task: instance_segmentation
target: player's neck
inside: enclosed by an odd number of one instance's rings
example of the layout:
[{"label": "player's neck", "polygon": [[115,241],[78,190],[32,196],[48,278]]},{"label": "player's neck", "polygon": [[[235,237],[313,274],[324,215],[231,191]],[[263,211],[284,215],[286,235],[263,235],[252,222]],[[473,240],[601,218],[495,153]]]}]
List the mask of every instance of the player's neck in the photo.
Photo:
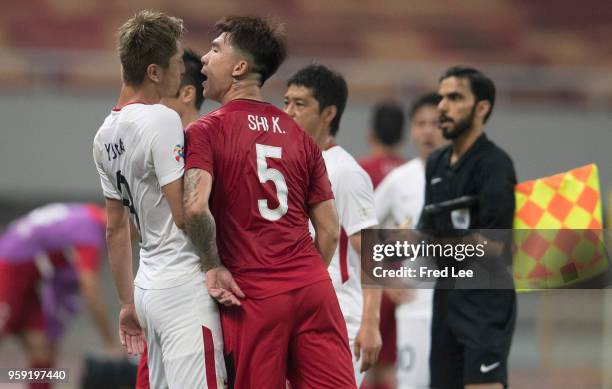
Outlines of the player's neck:
[{"label": "player's neck", "polygon": [[451,164],[456,163],[470,148],[482,134],[483,134],[484,130],[482,126],[474,126],[463,134],[453,141],[453,151],[451,157]]},{"label": "player's neck", "polygon": [[327,134],[323,134],[325,135],[322,135],[321,139],[317,141],[317,143],[321,150],[326,150],[330,148],[335,146],[337,144],[334,136]]},{"label": "player's neck", "polygon": [[183,128],[185,128],[191,123],[198,119],[200,115],[198,111],[194,108],[185,112],[181,117]]},{"label": "player's neck", "polygon": [[261,93],[261,89],[259,85],[259,81],[254,79],[246,79],[242,80],[235,80],[232,84],[231,88],[221,97],[220,101],[222,105],[226,104],[232,100],[241,99],[246,99],[260,101],[264,101]]},{"label": "player's neck", "polygon": [[138,102],[146,104],[155,104],[159,103],[161,99],[160,95],[153,85],[145,83],[140,86],[136,87],[123,84],[121,90],[117,104],[117,107],[122,107],[130,103]]}]

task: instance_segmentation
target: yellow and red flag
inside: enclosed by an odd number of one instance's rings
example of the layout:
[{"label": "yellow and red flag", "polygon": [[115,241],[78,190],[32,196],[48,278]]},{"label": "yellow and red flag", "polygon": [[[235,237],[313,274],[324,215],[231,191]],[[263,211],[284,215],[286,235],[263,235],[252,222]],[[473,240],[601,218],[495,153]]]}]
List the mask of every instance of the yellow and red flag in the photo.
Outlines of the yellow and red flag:
[{"label": "yellow and red flag", "polygon": [[603,242],[602,225],[602,208],[597,165],[591,164],[558,174],[521,183],[516,186],[516,209],[514,221],[514,248],[513,269],[516,289],[537,289],[558,288],[571,285],[595,277],[608,269],[608,263]]}]

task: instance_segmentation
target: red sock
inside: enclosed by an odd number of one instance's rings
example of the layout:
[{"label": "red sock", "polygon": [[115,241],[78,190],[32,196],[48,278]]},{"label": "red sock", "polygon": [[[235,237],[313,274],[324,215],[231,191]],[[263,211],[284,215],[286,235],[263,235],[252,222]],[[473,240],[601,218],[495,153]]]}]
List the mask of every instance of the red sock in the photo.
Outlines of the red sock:
[{"label": "red sock", "polygon": [[[29,389],[51,389],[51,384],[49,383],[31,383],[29,387]],[[52,367],[53,366],[49,363],[31,363],[31,368],[34,369],[47,369]]]}]

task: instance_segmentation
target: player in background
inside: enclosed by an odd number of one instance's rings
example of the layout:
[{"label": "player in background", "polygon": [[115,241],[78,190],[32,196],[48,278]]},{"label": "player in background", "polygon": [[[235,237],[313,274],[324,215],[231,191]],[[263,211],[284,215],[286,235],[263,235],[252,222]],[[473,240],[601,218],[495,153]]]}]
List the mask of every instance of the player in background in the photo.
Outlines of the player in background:
[{"label": "player in background", "polygon": [[[285,38],[280,31],[259,17],[228,17],[216,23],[216,33],[211,50],[202,57],[205,97],[221,103],[222,107],[199,119],[187,128],[185,191],[186,231],[203,254],[207,286],[212,296],[225,306],[221,310],[224,341],[230,388],[284,388],[287,379],[294,388],[356,388],[346,328],[327,268],[337,244],[339,227],[331,188],[321,153],[314,141],[285,113],[263,99],[260,88],[286,58]],[[318,236],[313,243],[308,226],[309,216]]]},{"label": "player in background", "polygon": [[[371,155],[357,161],[371,177],[375,190],[383,179],[391,170],[406,162],[400,155],[404,129],[405,117],[402,107],[398,104],[390,101],[378,103],[374,108],[368,143],[370,143]],[[382,346],[377,363],[371,368],[366,377],[363,387],[369,389],[384,388],[393,382],[397,355],[395,308],[394,298],[405,291],[386,289],[383,294],[380,307],[380,331],[382,338]]]},{"label": "player in background", "polygon": [[182,123],[183,128],[187,128],[188,125],[199,118],[201,108],[204,102],[203,87],[202,83],[204,82],[205,78],[201,71],[202,66],[201,61],[201,55],[190,49],[184,49],[183,60],[185,67],[185,72],[182,74],[180,87],[175,96],[162,98],[161,102],[178,113]]},{"label": "player in background", "polygon": [[[425,186],[425,164],[431,152],[447,143],[438,126],[438,116],[437,105],[441,99],[435,92],[418,97],[412,104],[409,111],[410,136],[418,153],[417,157],[391,171],[378,186],[375,192],[377,215],[381,225],[386,228],[415,228],[424,204]],[[403,389],[423,388],[429,386],[429,357],[433,290],[429,289],[414,289],[408,294],[401,290],[387,291],[396,304],[398,362],[397,367],[397,387]],[[388,387],[393,387],[395,369],[391,368],[381,374]]]},{"label": "player in background", "polygon": [[[149,379],[152,387],[189,388],[221,387],[226,379],[222,356],[222,343],[217,306],[207,293],[199,257],[196,250],[182,230],[184,223],[182,203],[184,162],[183,151],[184,133],[178,113],[159,103],[161,98],[176,96],[184,70],[183,51],[180,41],[183,31],[182,21],[155,11],[141,11],[119,28],[119,54],[122,65],[123,84],[117,105],[104,121],[94,140],[94,158],[106,200],[107,224],[107,240],[110,262],[121,305],[120,320],[120,336],[129,353],[137,354],[143,352],[145,335],[148,349]],[[132,274],[131,244],[129,238],[129,213],[140,233],[140,262],[136,279]]]},{"label": "player in background", "polygon": [[381,290],[372,288],[361,289],[362,270],[360,258],[361,248],[361,230],[377,225],[372,184],[369,176],[349,153],[336,143],[336,137],[347,99],[348,91],[346,82],[342,76],[322,65],[308,65],[289,78],[284,99],[285,111],[312,137],[323,152],[323,156],[332,186],[340,223],[340,241],[328,269],[347,325],[349,340],[354,356],[353,362],[357,383],[360,387],[365,372],[376,361],[382,343],[379,330],[379,317]]},{"label": "player in background", "polygon": [[[199,117],[201,108],[204,102],[203,87],[204,76],[201,72],[201,56],[194,51],[189,49],[185,49],[183,55],[183,59],[185,70],[181,77],[181,84],[175,96],[162,98],[160,102],[178,113],[184,128]],[[150,387],[149,382],[149,372],[147,360],[147,351],[146,346],[139,360],[137,375],[136,389],[147,389]]]},{"label": "player in background", "polygon": [[370,155],[359,159],[358,162],[362,167],[370,176],[372,180],[375,189],[385,176],[396,167],[406,162],[401,155],[401,149],[404,137],[403,135],[405,119],[402,107],[393,102],[380,102],[374,107],[368,139],[370,151]]},{"label": "player in background", "polygon": [[[99,280],[100,261],[104,246],[105,217],[104,210],[93,204],[62,204],[58,203],[39,207],[11,223],[0,237],[0,339],[11,334],[16,335],[25,349],[32,368],[52,368],[55,364],[60,340],[73,316],[79,311],[79,297],[82,297],[101,337],[106,354],[111,357],[121,356],[121,349],[112,332],[112,327],[107,317],[108,308],[101,297],[103,293]],[[32,383],[29,388],[51,388],[50,384]]]}]

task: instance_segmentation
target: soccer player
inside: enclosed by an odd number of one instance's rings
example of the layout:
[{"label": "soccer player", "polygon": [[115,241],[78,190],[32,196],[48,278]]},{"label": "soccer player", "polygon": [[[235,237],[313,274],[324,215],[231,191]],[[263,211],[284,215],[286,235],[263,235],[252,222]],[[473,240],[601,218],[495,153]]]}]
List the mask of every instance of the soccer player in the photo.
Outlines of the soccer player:
[{"label": "soccer player", "polygon": [[[155,11],[140,11],[119,29],[119,54],[122,65],[123,84],[118,103],[101,126],[94,140],[94,158],[106,200],[107,224],[107,241],[111,268],[121,303],[120,322],[120,338],[129,353],[135,354],[143,352],[146,335],[150,382],[152,387],[199,388],[222,386],[225,380],[225,369],[222,357],[222,343],[217,306],[207,293],[199,257],[196,250],[182,230],[184,223],[182,203],[184,162],[182,157],[184,136],[179,116],[176,112],[159,103],[162,97],[176,96],[184,70],[183,51],[180,41],[183,31],[182,21]],[[130,213],[141,236],[140,264],[136,278],[132,276],[131,249],[128,217]]]},{"label": "soccer player", "polygon": [[337,144],[335,140],[347,99],[348,91],[346,82],[342,76],[322,65],[310,65],[300,70],[288,79],[284,101],[285,110],[315,141],[323,151],[323,156],[332,186],[340,222],[340,241],[328,268],[347,326],[349,339],[354,355],[353,361],[357,384],[361,385],[364,373],[376,360],[382,343],[379,330],[379,317],[381,289],[361,289],[361,230],[377,225],[372,184],[368,175],[348,152]]},{"label": "soccer player", "polygon": [[[406,162],[400,155],[400,149],[403,139],[405,116],[401,106],[393,102],[379,102],[374,108],[371,121],[371,128],[368,141],[372,154],[357,161],[369,175],[375,189],[390,171]],[[388,382],[394,381],[394,374],[397,357],[397,350],[395,308],[394,296],[398,296],[398,291],[386,289],[383,294],[380,306],[380,331],[382,338],[382,347],[377,361],[368,373],[363,388],[372,389],[385,388]]]},{"label": "soccer player", "polygon": [[[107,308],[100,297],[102,293],[99,278],[100,255],[104,249],[105,214],[102,208],[92,204],[62,204],[58,203],[40,207],[11,223],[0,237],[0,339],[10,334],[17,335],[27,352],[32,368],[49,368],[54,366],[61,337],[69,323],[69,318],[78,313],[78,296],[82,296],[104,343],[105,350],[109,356],[120,355],[120,347],[112,333],[112,327],[107,318]],[[50,388],[50,384],[33,384],[31,388]]]},{"label": "soccer player", "polygon": [[[200,115],[200,110],[204,102],[203,87],[204,76],[201,72],[201,56],[189,49],[185,49],[183,55],[183,60],[186,71],[182,74],[180,87],[175,96],[171,97],[162,97],[161,103],[174,110],[179,114],[183,128],[197,119]],[[147,360],[147,351],[146,346],[142,354],[138,366],[136,385],[136,389],[147,389],[150,387],[149,382],[149,372]]]},{"label": "soccer player", "polygon": [[386,175],[392,170],[401,164],[405,163],[405,159],[400,155],[400,149],[402,144],[405,120],[405,116],[401,106],[393,102],[380,102],[374,107],[371,127],[368,138],[368,143],[370,147],[370,155],[359,159],[358,162],[362,167],[370,176],[372,180],[375,189]]},{"label": "soccer player", "polygon": [[[207,286],[212,296],[225,306],[221,311],[221,316],[229,381],[234,388],[285,388],[286,378],[294,388],[355,388],[347,331],[329,275],[326,268],[337,245],[339,228],[331,188],[321,153],[314,141],[284,112],[263,100],[260,87],[279,67],[286,55],[285,39],[278,30],[259,17],[228,17],[216,23],[216,34],[211,50],[202,57],[205,97],[221,103],[222,107],[197,120],[187,129],[185,191],[186,231],[203,254]],[[317,234],[315,242],[310,235],[308,225],[309,215]]]},{"label": "soccer player", "polygon": [[[418,97],[412,104],[409,111],[410,135],[418,152],[418,156],[390,172],[375,190],[375,199],[378,218],[382,226],[393,228],[415,228],[424,204],[425,184],[425,164],[430,153],[447,143],[438,126],[438,117],[437,106],[440,99],[436,92]],[[428,289],[416,289],[402,296],[397,289],[393,294],[390,289],[387,294],[394,297],[397,304],[396,312],[399,361],[397,371],[398,388],[412,388],[427,387],[429,382],[428,360],[429,356],[433,291]],[[393,370],[382,374],[388,384],[393,381]]]},{"label": "soccer player", "polygon": [[[440,101],[438,105],[440,127],[443,135],[452,144],[431,153],[426,165],[425,204],[433,207],[424,208],[419,224],[420,229],[439,236],[450,236],[465,229],[495,229],[511,231],[515,206],[514,188],[516,177],[512,161],[508,154],[488,139],[484,132],[484,125],[491,114],[495,100],[495,86],[491,80],[475,68],[454,67],[447,70],[440,79],[438,90]],[[516,316],[516,297],[514,289],[438,289],[434,291],[430,364],[430,386],[437,389],[457,388],[476,389],[496,389],[507,386],[507,363]],[[506,243],[503,256],[485,258],[487,263],[495,263],[496,258],[510,262],[510,247]],[[449,284],[451,280],[440,278],[437,285]],[[439,208],[440,203],[457,205]],[[512,280],[509,275],[507,281],[512,287]],[[435,210],[435,204],[441,211]]]}]

